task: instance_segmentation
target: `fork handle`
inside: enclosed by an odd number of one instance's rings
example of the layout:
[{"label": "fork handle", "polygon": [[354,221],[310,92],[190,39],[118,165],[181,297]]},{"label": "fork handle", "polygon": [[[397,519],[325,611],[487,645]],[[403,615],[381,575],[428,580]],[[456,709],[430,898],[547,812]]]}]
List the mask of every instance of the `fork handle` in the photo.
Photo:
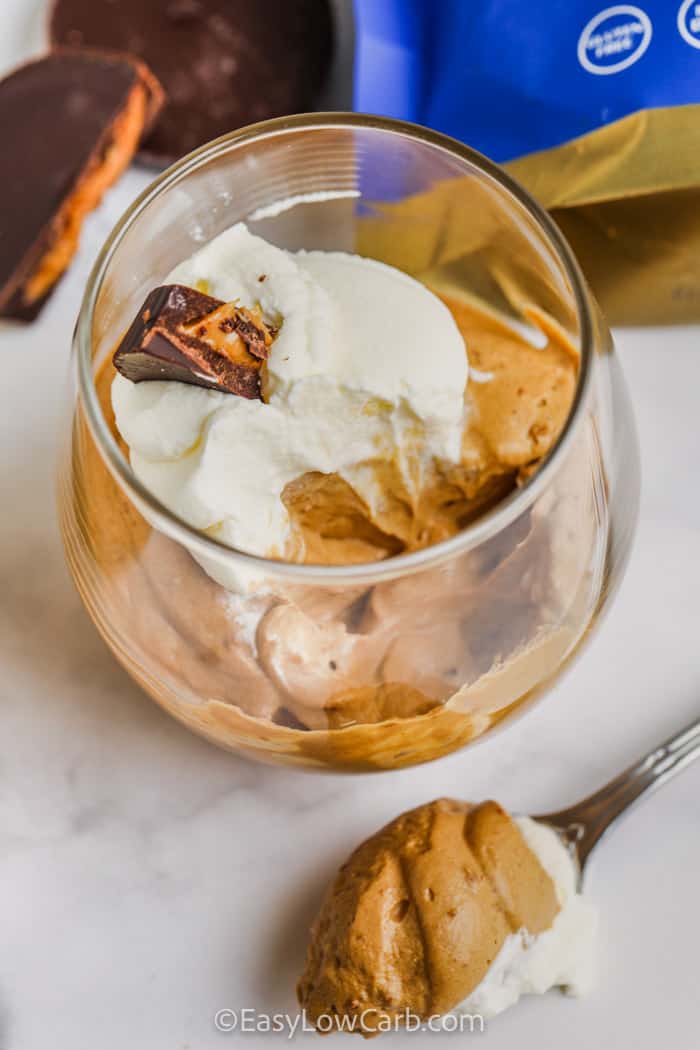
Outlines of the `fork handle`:
[{"label": "fork handle", "polygon": [[668,781],[700,756],[700,718],[658,746],[600,789],[572,807],[536,819],[555,826],[574,847],[582,870],[591,851],[611,825],[625,812],[642,798]]}]

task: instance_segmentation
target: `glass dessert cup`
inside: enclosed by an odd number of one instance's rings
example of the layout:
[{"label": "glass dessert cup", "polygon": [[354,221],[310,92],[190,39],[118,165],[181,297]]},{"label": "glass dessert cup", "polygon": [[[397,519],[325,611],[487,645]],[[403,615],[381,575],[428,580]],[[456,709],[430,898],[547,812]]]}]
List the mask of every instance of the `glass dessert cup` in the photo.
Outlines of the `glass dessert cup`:
[{"label": "glass dessert cup", "polygon": [[[579,649],[618,583],[630,548],[637,511],[639,480],[637,444],[631,408],[609,334],[564,240],[546,214],[501,170],[465,146],[423,128],[357,114],[313,114],[255,125],[209,144],[165,172],[127,212],[105,245],[88,284],[76,331],[72,361],[72,400],[59,477],[60,514],[67,560],[87,609],[114,654],[146,692],[181,722],[223,747],[268,761],[347,770],[391,769],[439,757],[483,735],[541,694]],[[134,476],[117,434],[109,401],[110,355],[146,297],[181,261],[238,220],[280,247],[352,251],[400,267],[442,294],[470,301],[538,345],[543,331],[555,331],[580,357],[576,389],[566,425],[539,468],[452,537],[429,547],[367,564],[315,565],[281,562],[234,551],[188,525],[160,504]]]}]

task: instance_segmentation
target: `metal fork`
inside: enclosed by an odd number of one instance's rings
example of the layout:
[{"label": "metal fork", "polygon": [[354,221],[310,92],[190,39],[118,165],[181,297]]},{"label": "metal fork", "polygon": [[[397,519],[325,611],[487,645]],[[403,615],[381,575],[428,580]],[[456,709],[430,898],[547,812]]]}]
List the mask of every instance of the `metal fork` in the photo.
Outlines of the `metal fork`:
[{"label": "metal fork", "polygon": [[668,781],[700,756],[700,718],[640,759],[596,792],[571,807],[556,812],[534,817],[534,819],[551,826],[563,837],[577,861],[582,879],[586,863],[593,849],[614,822],[624,813],[644,797]]}]

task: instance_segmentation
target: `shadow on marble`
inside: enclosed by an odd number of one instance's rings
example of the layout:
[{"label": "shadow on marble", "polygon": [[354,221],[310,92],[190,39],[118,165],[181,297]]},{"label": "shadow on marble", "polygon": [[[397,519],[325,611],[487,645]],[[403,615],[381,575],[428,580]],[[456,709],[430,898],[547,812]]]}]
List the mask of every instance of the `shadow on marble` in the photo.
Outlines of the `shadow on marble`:
[{"label": "shadow on marble", "polygon": [[9,1012],[3,999],[2,994],[0,994],[0,1050],[10,1050],[10,1031]]},{"label": "shadow on marble", "polygon": [[295,1013],[298,1008],[295,991],[297,982],[303,970],[311,925],[320,907],[324,895],[344,857],[339,852],[335,862],[324,861],[321,871],[316,871],[302,885],[292,886],[288,895],[279,901],[271,912],[268,931],[262,932],[259,947],[259,966],[252,979],[257,1002],[270,1004],[272,1011]]}]

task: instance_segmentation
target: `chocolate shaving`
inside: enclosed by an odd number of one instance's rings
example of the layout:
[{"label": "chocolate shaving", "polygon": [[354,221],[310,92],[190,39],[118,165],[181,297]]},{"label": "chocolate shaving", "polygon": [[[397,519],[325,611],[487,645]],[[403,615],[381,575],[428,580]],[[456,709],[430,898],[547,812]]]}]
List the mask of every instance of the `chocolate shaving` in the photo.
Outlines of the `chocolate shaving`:
[{"label": "chocolate shaving", "polygon": [[114,355],[113,362],[116,369],[133,382],[160,380],[172,380],[230,393],[249,399],[261,399],[261,368],[268,356],[276,332],[266,325],[258,309],[251,310],[212,297],[183,285],[157,287],[149,295]]}]

